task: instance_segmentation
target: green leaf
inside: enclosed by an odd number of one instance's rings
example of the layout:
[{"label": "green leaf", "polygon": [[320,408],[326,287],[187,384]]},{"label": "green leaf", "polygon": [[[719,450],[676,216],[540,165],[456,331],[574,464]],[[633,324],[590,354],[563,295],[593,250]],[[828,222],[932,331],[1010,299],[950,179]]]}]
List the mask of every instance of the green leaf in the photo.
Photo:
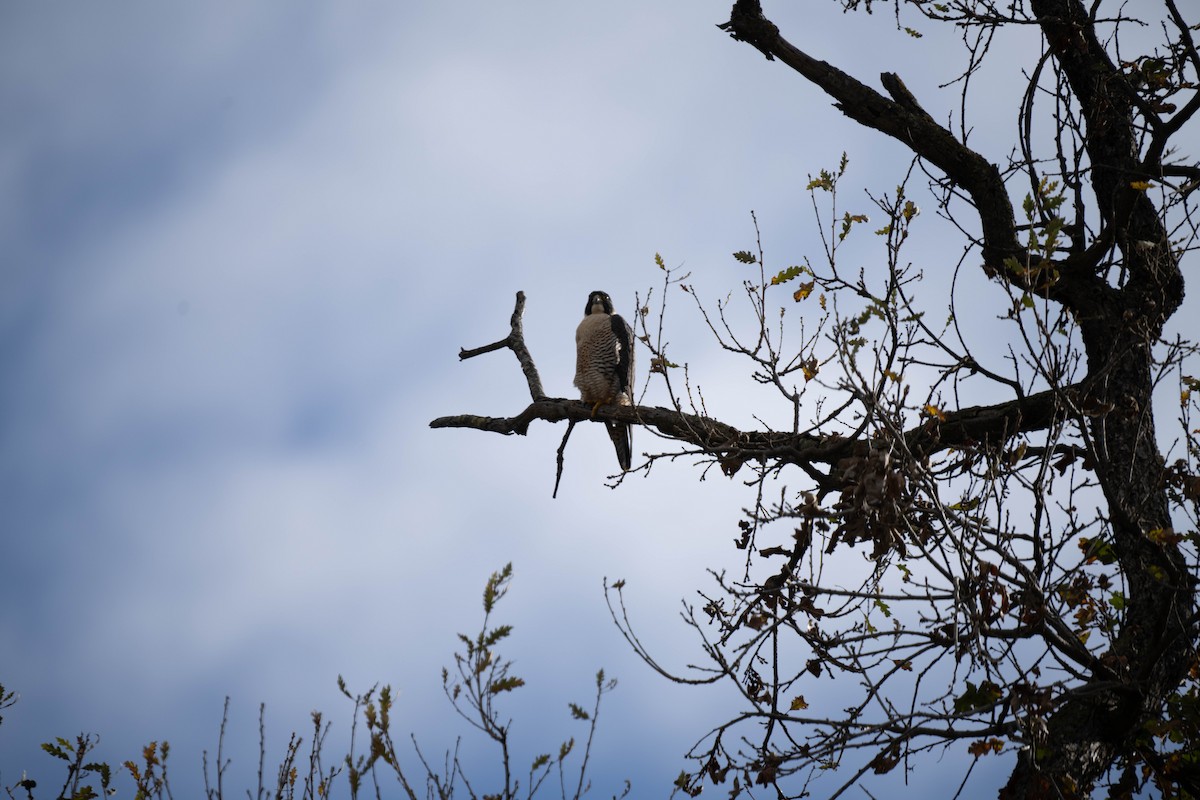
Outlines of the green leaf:
[{"label": "green leaf", "polygon": [[1104,565],[1111,565],[1117,561],[1117,555],[1112,543],[1101,538],[1080,537],[1078,545],[1085,557],[1087,563],[1093,563],[1098,562]]},{"label": "green leaf", "polygon": [[865,215],[861,214],[852,215],[847,211],[843,217],[841,230],[839,236],[839,241],[843,241],[848,235],[853,224],[858,223],[864,223],[869,222],[869,218]]},{"label": "green leaf", "polygon": [[88,772],[95,772],[99,774],[101,778],[102,786],[107,787],[111,781],[111,768],[107,763],[95,762],[91,762],[83,767],[83,771]]},{"label": "green leaf", "polygon": [[590,715],[581,707],[574,703],[569,703],[569,708],[574,719],[581,720],[590,720]]},{"label": "green leaf", "polygon": [[66,762],[70,760],[69,752],[71,747],[67,741],[61,738],[57,739],[58,744],[46,742],[41,744],[41,749],[47,753]]},{"label": "green leaf", "polygon": [[490,647],[508,636],[513,629],[511,625],[501,625],[491,631],[485,638],[483,644],[485,648]]},{"label": "green leaf", "polygon": [[821,170],[818,177],[810,180],[806,188],[809,192],[815,189],[820,189],[826,191],[832,191],[836,183],[836,179],[827,170]]},{"label": "green leaf", "polygon": [[525,685],[525,681],[518,677],[505,677],[491,683],[488,687],[488,692],[493,695],[503,692],[508,692]]},{"label": "green leaf", "polygon": [[483,599],[484,611],[489,613],[493,610],[496,603],[503,597],[507,590],[507,585],[512,576],[512,566],[511,562],[500,571],[492,574],[485,587]]},{"label": "green leaf", "polygon": [[797,266],[790,266],[777,274],[770,279],[770,285],[779,285],[792,280],[808,271],[807,267]]},{"label": "green leaf", "polygon": [[746,264],[753,264],[758,262],[757,257],[748,251],[742,250],[744,251],[737,251],[732,254],[735,259],[741,263]]},{"label": "green leaf", "polygon": [[985,680],[977,685],[967,680],[967,690],[953,701],[954,710],[959,713],[967,713],[992,707],[1002,696],[1002,690],[997,684],[989,680]]},{"label": "green leaf", "polygon": [[[679,365],[664,358],[659,356],[655,356],[651,358],[649,371],[653,374],[665,374],[666,369],[677,368]],[[618,581],[618,583],[614,584],[614,588],[619,589],[624,586],[624,581]]]}]

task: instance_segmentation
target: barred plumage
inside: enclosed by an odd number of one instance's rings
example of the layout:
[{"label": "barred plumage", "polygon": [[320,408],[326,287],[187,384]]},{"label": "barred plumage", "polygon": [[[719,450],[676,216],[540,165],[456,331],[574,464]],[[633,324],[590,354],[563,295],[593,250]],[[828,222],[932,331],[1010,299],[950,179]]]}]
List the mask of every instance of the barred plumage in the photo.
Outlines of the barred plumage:
[{"label": "barred plumage", "polygon": [[[614,313],[611,298],[603,291],[594,291],[589,295],[584,316],[576,331],[577,364],[574,385],[580,389],[582,400],[598,407],[605,404],[632,405],[634,386],[634,352],[632,327],[621,317]],[[622,470],[630,469],[632,458],[632,427],[627,423],[605,422]]]}]

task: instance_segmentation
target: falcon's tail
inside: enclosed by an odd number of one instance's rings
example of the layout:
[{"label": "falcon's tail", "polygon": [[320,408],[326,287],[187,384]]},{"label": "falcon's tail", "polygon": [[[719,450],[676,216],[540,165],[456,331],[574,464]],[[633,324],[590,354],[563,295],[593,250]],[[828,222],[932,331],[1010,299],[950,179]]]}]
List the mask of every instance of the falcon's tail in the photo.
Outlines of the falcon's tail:
[{"label": "falcon's tail", "polygon": [[621,469],[626,472],[631,468],[632,456],[632,426],[626,423],[606,422],[607,431],[613,443]]}]

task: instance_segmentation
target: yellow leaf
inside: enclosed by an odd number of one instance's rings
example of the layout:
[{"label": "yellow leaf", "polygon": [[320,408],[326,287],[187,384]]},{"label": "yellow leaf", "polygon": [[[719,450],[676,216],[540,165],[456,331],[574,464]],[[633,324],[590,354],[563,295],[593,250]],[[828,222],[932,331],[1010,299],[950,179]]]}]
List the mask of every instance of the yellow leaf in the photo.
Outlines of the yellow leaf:
[{"label": "yellow leaf", "polygon": [[793,297],[796,302],[804,301],[811,293],[814,287],[814,282],[809,282],[800,284],[799,288],[794,292]]},{"label": "yellow leaf", "polygon": [[978,498],[964,498],[963,500],[948,507],[949,509],[954,511],[969,512],[974,510],[979,507],[980,501]]},{"label": "yellow leaf", "polygon": [[935,418],[940,421],[945,421],[946,417],[945,413],[939,409],[936,405],[930,404],[926,404],[923,409],[928,416]]},{"label": "yellow leaf", "polygon": [[1153,184],[1147,181],[1131,181],[1129,185],[1132,188],[1139,191],[1145,191],[1152,187]]},{"label": "yellow leaf", "polygon": [[795,697],[790,706],[791,711],[807,709],[809,705],[802,695]]}]

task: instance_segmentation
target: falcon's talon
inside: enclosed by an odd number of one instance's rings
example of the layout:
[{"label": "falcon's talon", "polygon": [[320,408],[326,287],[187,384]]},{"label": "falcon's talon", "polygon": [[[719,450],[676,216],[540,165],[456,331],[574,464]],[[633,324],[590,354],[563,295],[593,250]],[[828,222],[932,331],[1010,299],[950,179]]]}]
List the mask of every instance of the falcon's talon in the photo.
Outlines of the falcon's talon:
[{"label": "falcon's talon", "polygon": [[[614,313],[610,295],[601,291],[593,291],[588,297],[584,318],[576,330],[577,364],[574,385],[580,389],[582,401],[593,404],[591,416],[593,420],[601,405],[633,405],[634,365],[633,330],[623,318]],[[632,427],[629,423],[605,422],[609,435],[613,442],[622,471],[630,469],[632,457]]]}]

